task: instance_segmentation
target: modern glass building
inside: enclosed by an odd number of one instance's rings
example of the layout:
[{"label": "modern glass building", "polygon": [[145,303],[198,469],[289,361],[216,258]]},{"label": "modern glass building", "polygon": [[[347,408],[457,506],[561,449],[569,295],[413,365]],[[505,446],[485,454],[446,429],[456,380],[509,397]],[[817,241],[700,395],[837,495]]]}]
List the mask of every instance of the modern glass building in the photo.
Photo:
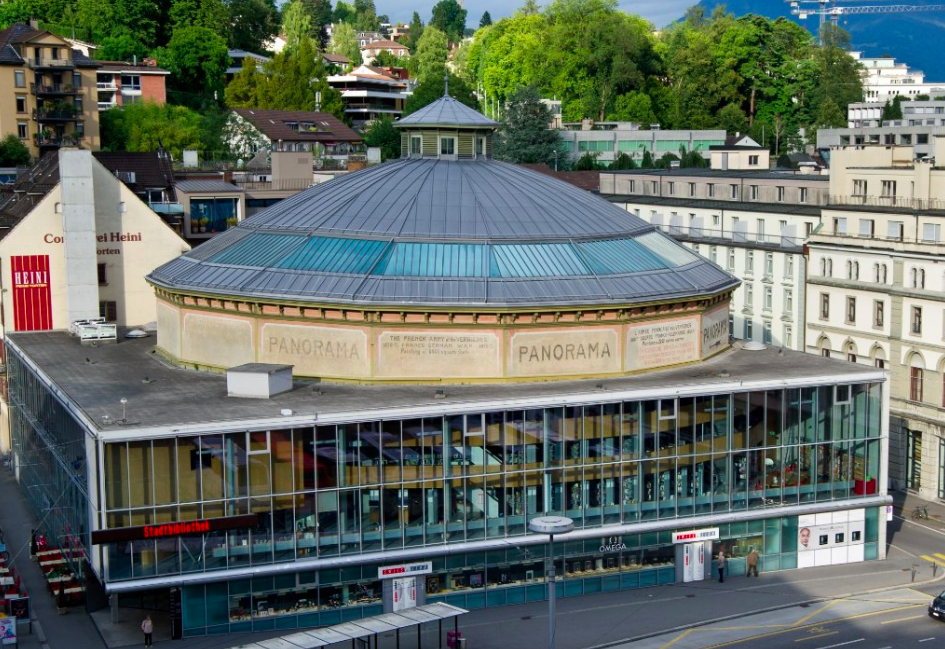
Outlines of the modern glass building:
[{"label": "modern glass building", "polygon": [[405,158],[317,187],[261,213],[152,274],[159,305],[158,337],[90,348],[62,333],[12,334],[7,347],[14,459],[21,485],[57,543],[67,547],[90,593],[167,602],[186,635],[326,625],[388,611],[395,582],[409,579],[417,600],[477,608],[544,599],[548,539],[526,532],[530,518],[554,513],[575,519],[575,530],[556,543],[565,597],[706,578],[710,570],[684,570],[684,555],[705,568],[723,547],[736,574],[751,546],[760,550],[767,571],[883,558],[888,398],[883,371],[793,352],[728,344],[728,300],[737,281],[630,214],[581,191],[490,159],[492,122],[447,97],[402,120]]}]

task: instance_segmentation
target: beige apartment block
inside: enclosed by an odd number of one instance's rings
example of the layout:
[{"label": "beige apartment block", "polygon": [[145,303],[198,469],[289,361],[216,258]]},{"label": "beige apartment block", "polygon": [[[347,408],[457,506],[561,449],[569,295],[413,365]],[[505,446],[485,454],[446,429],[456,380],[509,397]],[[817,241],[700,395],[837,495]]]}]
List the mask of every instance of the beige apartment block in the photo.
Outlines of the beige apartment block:
[{"label": "beige apartment block", "polygon": [[35,158],[64,146],[77,146],[95,151],[101,147],[96,87],[96,70],[100,65],[73,48],[67,41],[49,32],[41,31],[23,23],[16,23],[0,32],[0,138],[14,133],[28,148]]},{"label": "beige apartment block", "polygon": [[915,158],[913,147],[861,146],[833,149],[830,185],[831,205],[823,210],[824,227],[812,236],[809,243],[806,351],[887,369],[891,374],[890,477],[894,484],[929,498],[945,498],[945,270],[941,263],[943,251],[942,226],[945,221],[945,170],[935,167],[932,161]]}]

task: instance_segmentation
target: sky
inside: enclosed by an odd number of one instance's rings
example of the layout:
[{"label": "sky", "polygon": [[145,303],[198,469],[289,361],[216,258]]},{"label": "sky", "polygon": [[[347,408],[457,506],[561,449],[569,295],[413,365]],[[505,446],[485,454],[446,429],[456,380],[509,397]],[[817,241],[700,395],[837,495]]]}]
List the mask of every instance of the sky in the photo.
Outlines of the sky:
[{"label": "sky", "polygon": [[[621,10],[640,15],[649,20],[657,27],[662,27],[683,15],[688,7],[698,3],[698,0],[623,0],[619,5]],[[436,0],[374,0],[378,13],[388,14],[392,21],[409,22],[414,11],[418,12],[425,23],[429,21],[432,8]],[[512,14],[526,0],[464,0],[464,6],[467,10],[467,27],[476,28],[483,13],[488,10],[494,21]],[[545,5],[548,0],[539,0],[539,4]]]}]

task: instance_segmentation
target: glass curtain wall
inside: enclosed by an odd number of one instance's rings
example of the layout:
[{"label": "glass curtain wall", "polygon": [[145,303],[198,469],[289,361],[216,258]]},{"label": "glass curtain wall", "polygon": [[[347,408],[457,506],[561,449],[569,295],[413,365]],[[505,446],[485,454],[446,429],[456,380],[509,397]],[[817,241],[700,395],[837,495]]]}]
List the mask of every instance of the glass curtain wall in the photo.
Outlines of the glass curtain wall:
[{"label": "glass curtain wall", "polygon": [[528,518],[541,514],[564,514],[582,528],[866,496],[876,493],[880,458],[880,385],[859,384],[507,411],[254,432],[231,433],[104,445],[105,495],[109,528],[255,513],[259,518],[256,527],[187,538],[114,543],[108,547],[110,580],[371,552],[524,535]]}]

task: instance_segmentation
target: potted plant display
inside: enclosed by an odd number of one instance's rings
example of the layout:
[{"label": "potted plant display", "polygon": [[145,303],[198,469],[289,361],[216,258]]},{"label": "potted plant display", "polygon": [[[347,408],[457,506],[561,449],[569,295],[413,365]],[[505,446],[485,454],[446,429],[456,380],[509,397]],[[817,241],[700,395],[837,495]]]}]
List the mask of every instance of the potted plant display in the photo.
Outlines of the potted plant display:
[{"label": "potted plant display", "polygon": [[207,231],[207,226],[209,223],[209,218],[205,216],[199,219],[199,232],[204,233]]}]

